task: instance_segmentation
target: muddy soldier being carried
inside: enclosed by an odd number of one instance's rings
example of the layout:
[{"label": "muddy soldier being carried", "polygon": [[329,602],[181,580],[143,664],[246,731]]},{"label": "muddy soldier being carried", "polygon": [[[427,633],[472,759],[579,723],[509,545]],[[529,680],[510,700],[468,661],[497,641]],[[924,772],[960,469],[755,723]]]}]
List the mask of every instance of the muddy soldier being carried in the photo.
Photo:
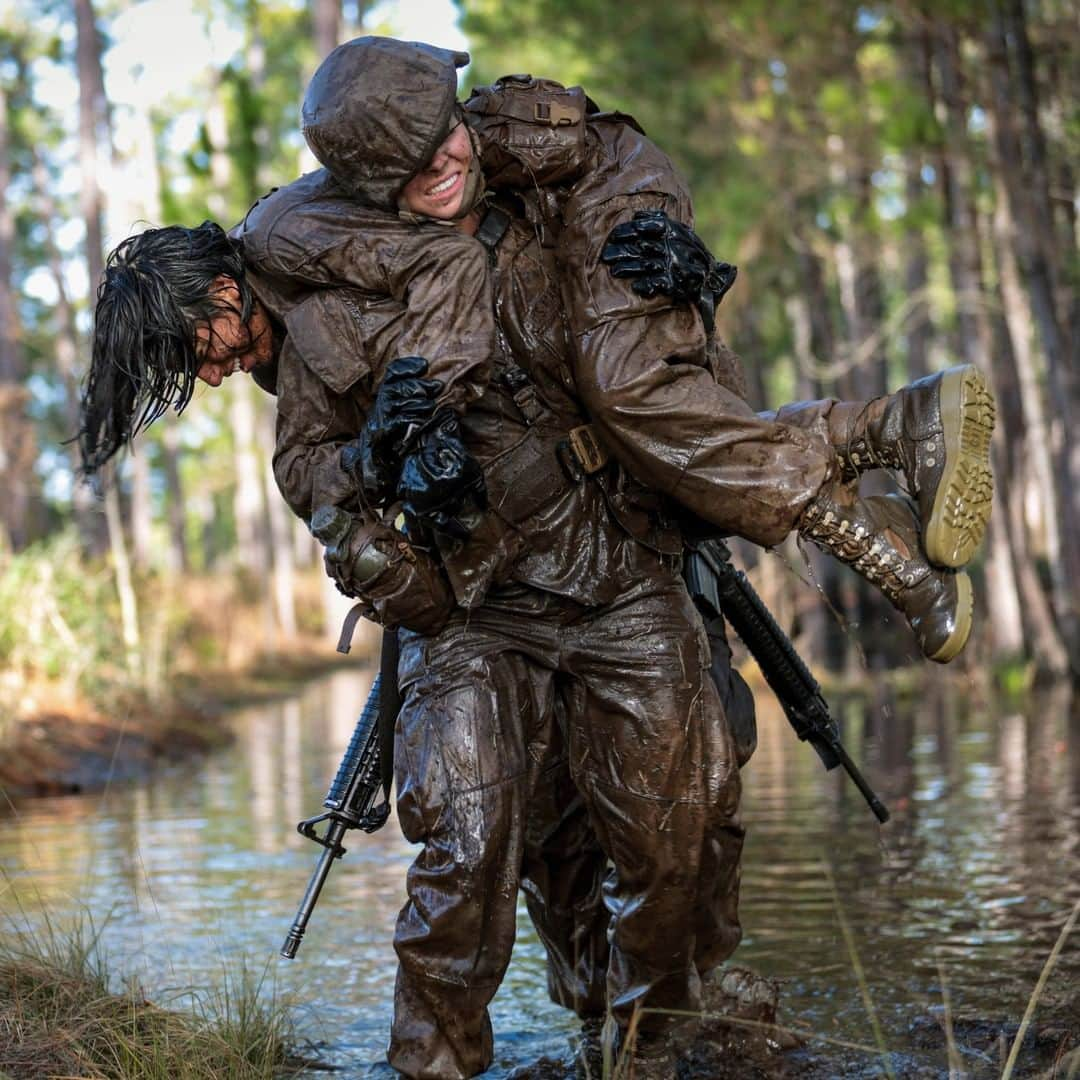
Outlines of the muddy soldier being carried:
[{"label": "muddy soldier being carried", "polygon": [[[759,416],[744,403],[738,362],[712,332],[718,276],[686,256],[693,207],[675,168],[626,115],[600,113],[580,90],[516,75],[455,102],[460,53],[389,39],[361,38],[332,52],[304,98],[304,135],[325,168],[261,199],[228,238],[216,225],[152,230],[126,240],[111,257],[98,301],[94,361],[84,406],[83,455],[91,472],[171,402],[186,406],[196,376],[214,385],[241,369],[278,395],[276,478],[291,508],[306,520],[322,506],[341,506],[356,522],[329,570],[384,625],[399,628],[401,704],[395,746],[398,821],[418,846],[394,940],[399,961],[389,1062],[406,1077],[474,1077],[493,1061],[489,1005],[510,960],[519,887],[547,952],[549,993],[583,1020],[582,1056],[595,1068],[600,1022],[609,1016],[638,1078],[673,1077],[672,1012],[697,1009],[703,980],[739,943],[740,778],[730,718],[750,706],[721,636],[710,641],[679,574],[686,529],[738,535],[768,547],[797,530],[874,582],[905,616],[925,657],[946,663],[965,646],[972,619],[971,586],[963,567],[980,541],[989,511],[992,399],[974,368],[954,368],[872,402],[805,402]],[[858,496],[859,473],[884,466],[896,471],[912,496]],[[394,526],[404,506],[408,535]]]}]

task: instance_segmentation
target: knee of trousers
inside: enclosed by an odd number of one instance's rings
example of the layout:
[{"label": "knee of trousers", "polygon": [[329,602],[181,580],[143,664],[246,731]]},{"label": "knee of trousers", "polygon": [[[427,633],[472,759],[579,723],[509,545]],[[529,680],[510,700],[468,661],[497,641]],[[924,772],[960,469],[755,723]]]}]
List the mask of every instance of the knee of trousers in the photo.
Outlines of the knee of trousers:
[{"label": "knee of trousers", "polygon": [[[608,853],[614,865],[614,875],[605,885],[605,901],[613,919],[613,942],[618,948],[656,958],[658,965],[665,966],[664,956],[675,957],[691,951],[701,903],[708,902],[719,874],[737,873],[739,847],[716,843],[732,824],[714,820],[711,806],[699,803],[649,799],[624,791],[596,790],[596,805]],[[725,851],[732,865],[720,867],[714,860]],[[708,880],[701,872],[708,868]]]},{"label": "knee of trousers", "polygon": [[514,938],[517,896],[529,814],[530,788],[535,776],[522,727],[527,711],[518,708],[512,692],[504,693],[488,660],[480,657],[451,677],[436,671],[408,688],[398,724],[395,748],[398,818],[407,840],[423,845],[407,875],[408,904],[400,911],[394,943],[403,970],[470,989],[498,983],[506,968]]},{"label": "knee of trousers", "polygon": [[430,824],[423,832],[421,850],[407,874],[406,885],[408,900],[398,917],[394,942],[402,968],[417,974],[451,983],[462,990],[497,985],[506,970],[514,940],[522,847],[520,820],[525,817],[525,798],[509,798],[508,784],[497,788],[454,794],[445,800],[446,820]]},{"label": "knee of trousers", "polygon": [[497,839],[509,832],[518,832],[525,816],[520,804],[529,776],[535,773],[535,709],[529,697],[531,686],[500,658],[478,657],[456,662],[452,670],[433,668],[403,689],[404,697],[396,728],[394,757],[399,822],[407,839],[417,844],[445,838],[460,862],[485,861],[489,833]]}]

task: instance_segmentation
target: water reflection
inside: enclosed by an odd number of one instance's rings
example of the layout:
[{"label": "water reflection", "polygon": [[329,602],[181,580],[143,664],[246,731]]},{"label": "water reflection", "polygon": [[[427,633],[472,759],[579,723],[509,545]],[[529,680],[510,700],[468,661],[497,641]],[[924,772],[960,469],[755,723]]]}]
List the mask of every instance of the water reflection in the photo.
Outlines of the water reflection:
[{"label": "water reflection", "polygon": [[[1063,689],[1037,697],[1022,712],[1009,710],[995,717],[984,707],[972,707],[944,681],[921,688],[917,700],[852,703],[842,710],[849,743],[861,746],[868,776],[893,811],[891,824],[879,830],[852,790],[838,787],[829,776],[799,774],[792,789],[778,797],[776,788],[794,781],[771,757],[755,761],[746,804],[751,828],[742,905],[748,938],[739,954],[743,962],[787,980],[787,1011],[815,1027],[865,1039],[869,1019],[852,977],[854,960],[841,932],[841,917],[853,926],[857,958],[867,971],[872,1000],[892,1049],[906,1048],[912,1021],[941,1005],[943,975],[955,1010],[963,1015],[995,1021],[1020,1019],[1043,965],[1080,893],[1080,810],[1075,779],[1080,748],[1075,714]],[[1080,940],[1073,936],[1046,986],[1037,1017],[1075,1022],[1080,1010]]]},{"label": "water reflection", "polygon": [[[872,700],[835,702],[848,746],[894,815],[882,829],[842,772],[824,773],[814,753],[796,741],[768,694],[761,694],[760,746],[745,775],[748,834],[743,883],[744,941],[736,960],[784,981],[785,1017],[844,1038],[866,1041],[869,1022],[854,972],[860,962],[888,1045],[948,1074],[941,1051],[913,1046],[912,1027],[942,1004],[942,978],[958,1014],[1018,1021],[1041,969],[1080,893],[1080,713],[1063,688],[1043,693],[1020,708],[995,706],[942,676],[902,696],[881,682]],[[412,851],[392,824],[373,836],[356,836],[331,878],[296,963],[275,959],[318,851],[294,832],[296,819],[316,811],[348,741],[372,674],[350,670],[314,684],[296,699],[235,714],[236,744],[204,762],[162,771],[148,783],[93,796],[27,803],[0,827],[0,868],[13,887],[0,898],[0,911],[62,921],[80,908],[109,921],[103,936],[109,953],[153,990],[217,979],[222,963],[245,957],[252,968],[267,965],[307,1006],[301,1022],[348,1076],[378,1075],[390,1013],[394,963],[390,940]],[[543,1053],[562,1053],[573,1024],[545,998],[541,950],[523,917],[515,959],[494,1009],[500,1057],[493,1078]],[[1074,1019],[1080,1009],[1080,931],[1064,950],[1039,1006],[1038,1019]]]}]

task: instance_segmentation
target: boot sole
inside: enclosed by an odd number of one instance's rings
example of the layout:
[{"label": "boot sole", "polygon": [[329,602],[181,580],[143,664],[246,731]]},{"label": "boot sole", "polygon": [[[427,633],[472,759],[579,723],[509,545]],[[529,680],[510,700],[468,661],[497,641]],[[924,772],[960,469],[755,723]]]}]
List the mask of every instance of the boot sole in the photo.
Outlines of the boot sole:
[{"label": "boot sole", "polygon": [[956,574],[957,598],[955,627],[942,646],[934,653],[927,658],[932,661],[944,664],[955,658],[962,650],[966,644],[972,627],[973,617],[973,595],[970,577],[964,572]]},{"label": "boot sole", "polygon": [[990,460],[990,444],[995,422],[996,407],[993,395],[983,376],[971,364],[951,369],[943,374],[939,392],[939,408],[942,421],[945,462],[926,527],[924,546],[929,561],[940,567],[956,569],[967,564],[982,540],[992,510],[993,478]]}]

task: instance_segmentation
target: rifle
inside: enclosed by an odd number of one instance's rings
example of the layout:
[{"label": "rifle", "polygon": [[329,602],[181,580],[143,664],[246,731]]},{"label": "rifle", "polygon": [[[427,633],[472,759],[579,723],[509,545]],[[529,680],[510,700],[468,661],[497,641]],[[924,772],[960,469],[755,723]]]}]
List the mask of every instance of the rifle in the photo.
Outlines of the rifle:
[{"label": "rifle", "polygon": [[[324,800],[327,812],[298,822],[297,832],[324,847],[280,954],[287,959],[295,958],[310,918],[334,860],[347,853],[341,842],[347,830],[358,828],[370,834],[383,826],[390,815],[389,794],[392,781],[393,724],[400,707],[396,674],[398,655],[397,632],[384,630],[379,669],[339,768]],[[352,524],[351,516],[335,507],[319,507],[312,516],[310,527],[313,535],[331,551],[344,540]],[[359,603],[347,614],[337,649],[348,654],[354,626],[364,607]],[[329,823],[321,836],[316,827],[322,822]],[[375,805],[381,788],[384,801]]]},{"label": "rifle", "polygon": [[[347,853],[341,842],[347,830],[358,828],[370,833],[382,828],[389,816],[390,808],[387,798],[376,806],[376,800],[383,786],[380,752],[379,716],[381,708],[382,672],[376,676],[343,759],[323,803],[328,812],[300,821],[296,827],[301,834],[322,846],[324,850],[311,877],[291,928],[281,949],[281,956],[290,959],[295,958],[309,920],[334,860]],[[325,821],[328,825],[321,836],[316,826]]]},{"label": "rifle", "polygon": [[686,578],[691,594],[726,619],[753,655],[766,681],[775,694],[798,738],[811,744],[828,770],[842,766],[865,799],[880,823],[889,820],[889,812],[873,791],[841,743],[839,731],[818,684],[745,575],[732,565],[730,550],[722,540],[710,539],[691,544],[686,562]]}]

